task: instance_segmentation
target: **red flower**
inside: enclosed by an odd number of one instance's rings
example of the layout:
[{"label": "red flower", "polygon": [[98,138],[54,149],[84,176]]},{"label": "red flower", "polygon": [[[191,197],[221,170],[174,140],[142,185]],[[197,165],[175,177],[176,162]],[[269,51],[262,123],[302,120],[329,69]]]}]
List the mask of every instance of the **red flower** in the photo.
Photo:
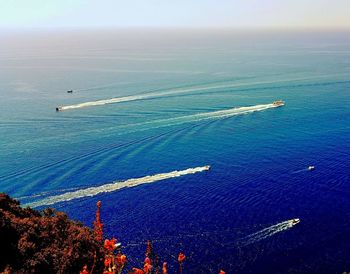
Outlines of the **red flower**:
[{"label": "red flower", "polygon": [[144,274],[143,270],[136,268],[132,268],[133,273],[136,274]]},{"label": "red flower", "polygon": [[120,265],[124,265],[126,263],[127,259],[126,255],[119,253],[118,255],[117,253],[116,259],[118,264]]},{"label": "red flower", "polygon": [[106,239],[104,243],[104,248],[105,248],[110,252],[114,252],[112,251],[116,248],[115,243],[116,245],[116,239],[114,238],[111,240]]},{"label": "red flower", "polygon": [[83,268],[83,270],[79,273],[82,274],[89,274],[88,269],[86,264]]},{"label": "red flower", "polygon": [[120,253],[116,255],[116,260],[118,264],[121,264],[121,255],[123,254]]},{"label": "red flower", "polygon": [[151,264],[150,258],[148,257],[146,257],[144,261],[145,264]]},{"label": "red flower", "polygon": [[100,242],[102,242],[103,238],[103,223],[101,222],[100,213],[101,203],[99,200],[97,203],[96,217],[95,218],[94,225],[94,229],[95,239]]},{"label": "red flower", "polygon": [[109,267],[110,263],[111,263],[111,259],[108,257],[106,257],[104,263],[105,267]]},{"label": "red flower", "polygon": [[180,252],[178,256],[178,261],[180,264],[183,263],[184,259],[185,261],[186,256],[182,253]]}]

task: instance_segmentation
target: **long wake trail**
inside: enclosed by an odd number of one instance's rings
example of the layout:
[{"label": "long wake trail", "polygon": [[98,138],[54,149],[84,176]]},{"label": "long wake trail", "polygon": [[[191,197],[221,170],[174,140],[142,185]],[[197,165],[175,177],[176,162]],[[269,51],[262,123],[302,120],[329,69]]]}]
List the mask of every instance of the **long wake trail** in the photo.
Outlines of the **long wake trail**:
[{"label": "long wake trail", "polygon": [[271,226],[254,233],[247,236],[239,240],[239,244],[242,246],[250,245],[250,244],[263,240],[276,234],[289,229],[293,227],[301,221],[298,219],[291,219]]},{"label": "long wake trail", "polygon": [[269,109],[280,107],[272,103],[268,104],[263,104],[251,106],[243,107],[238,107],[222,110],[209,112],[205,112],[194,114],[183,116],[173,118],[161,119],[142,123],[136,124],[130,124],[134,127],[140,126],[151,125],[151,128],[156,128],[170,126],[179,125],[187,123],[200,122],[200,121],[220,119],[232,117],[237,115],[241,115]]},{"label": "long wake trail", "polygon": [[139,100],[152,99],[160,97],[190,92],[215,88],[217,88],[218,87],[214,87],[210,88],[192,88],[178,89],[166,91],[158,92],[153,92],[142,94],[119,97],[94,101],[85,102],[71,105],[61,106],[58,107],[57,110],[61,111],[73,109],[77,109],[86,107],[95,106],[100,106],[102,105],[118,103],[134,101]]},{"label": "long wake trail", "polygon": [[64,193],[59,195],[47,197],[43,199],[29,203],[25,204],[25,206],[37,207],[51,205],[56,203],[69,201],[80,198],[87,197],[91,197],[103,193],[113,192],[124,188],[128,188],[135,187],[140,185],[153,183],[155,182],[187,175],[210,170],[210,166],[203,166],[201,167],[190,168],[183,170],[178,171],[176,170],[171,172],[165,173],[156,174],[138,178],[129,179],[125,181],[117,182],[119,181],[114,181],[110,183],[99,186],[91,187],[74,191]]},{"label": "long wake trail", "polygon": [[281,83],[293,81],[299,81],[308,80],[322,77],[302,77],[304,78],[286,79],[279,80],[273,81],[264,81],[243,83],[223,84],[219,85],[197,86],[185,88],[177,88],[164,91],[152,92],[134,95],[99,100],[86,102],[75,104],[62,106],[58,106],[55,110],[60,111],[83,108],[93,106],[102,106],[102,105],[118,103],[140,100],[152,99],[167,96],[177,95],[187,93],[195,92],[200,91],[213,90],[221,88],[234,88],[250,86],[255,85],[259,85],[277,83]]}]

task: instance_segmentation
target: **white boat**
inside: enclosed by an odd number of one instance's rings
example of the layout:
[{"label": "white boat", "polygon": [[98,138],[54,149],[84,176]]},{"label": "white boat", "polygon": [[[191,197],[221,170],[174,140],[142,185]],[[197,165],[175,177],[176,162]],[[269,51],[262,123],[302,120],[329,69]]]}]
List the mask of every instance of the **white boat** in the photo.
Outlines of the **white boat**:
[{"label": "white boat", "polygon": [[309,166],[308,169],[310,171],[314,170],[315,168],[315,166]]},{"label": "white boat", "polygon": [[277,100],[279,101],[274,101],[272,104],[276,107],[284,106],[285,104],[285,102],[281,100]]},{"label": "white boat", "polygon": [[300,221],[300,219],[298,218],[294,218],[296,219],[292,219],[292,224],[295,225],[299,223]]}]

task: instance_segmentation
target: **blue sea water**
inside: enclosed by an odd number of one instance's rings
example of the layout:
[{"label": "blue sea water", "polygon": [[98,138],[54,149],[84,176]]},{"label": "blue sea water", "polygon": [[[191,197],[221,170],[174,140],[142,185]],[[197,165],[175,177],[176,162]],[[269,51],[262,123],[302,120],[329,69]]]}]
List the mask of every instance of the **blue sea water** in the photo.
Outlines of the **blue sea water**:
[{"label": "blue sea water", "polygon": [[[91,227],[94,217],[96,201],[102,200],[102,215],[106,236],[117,237],[123,244],[131,265],[141,267],[146,243],[150,238],[161,260],[167,260],[171,273],[177,272],[176,254],[181,250],[186,254],[185,273],[218,273],[220,267],[228,273],[340,273],[350,270],[349,250],[350,245],[350,35],[346,32],[289,32],[150,30],[114,31],[76,31],[52,33],[43,32],[2,34],[0,47],[0,191],[17,198],[24,204],[68,192],[144,176],[210,165],[210,171],[191,174],[125,189],[62,202],[52,205]],[[283,107],[234,116],[194,120],[195,115],[239,107],[267,104],[282,98],[287,104]],[[57,112],[54,107],[131,95],[143,95],[158,93],[157,97]],[[285,230],[281,222],[300,217],[300,223]],[[266,234],[253,234],[277,224]],[[311,165],[317,166],[313,172],[306,169]],[[74,89],[73,95],[65,92]]]}]

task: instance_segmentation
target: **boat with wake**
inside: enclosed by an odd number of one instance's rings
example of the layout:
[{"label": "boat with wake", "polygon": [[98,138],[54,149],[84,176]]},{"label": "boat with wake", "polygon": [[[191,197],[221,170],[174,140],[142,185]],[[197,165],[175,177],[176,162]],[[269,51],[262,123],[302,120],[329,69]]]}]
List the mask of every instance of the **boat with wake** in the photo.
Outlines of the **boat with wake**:
[{"label": "boat with wake", "polygon": [[278,100],[276,101],[275,101],[272,103],[274,107],[278,107],[286,105],[284,104],[286,103],[282,100]]},{"label": "boat with wake", "polygon": [[300,219],[298,218],[294,218],[296,219],[292,219],[292,224],[293,226],[299,223],[300,223]]}]

